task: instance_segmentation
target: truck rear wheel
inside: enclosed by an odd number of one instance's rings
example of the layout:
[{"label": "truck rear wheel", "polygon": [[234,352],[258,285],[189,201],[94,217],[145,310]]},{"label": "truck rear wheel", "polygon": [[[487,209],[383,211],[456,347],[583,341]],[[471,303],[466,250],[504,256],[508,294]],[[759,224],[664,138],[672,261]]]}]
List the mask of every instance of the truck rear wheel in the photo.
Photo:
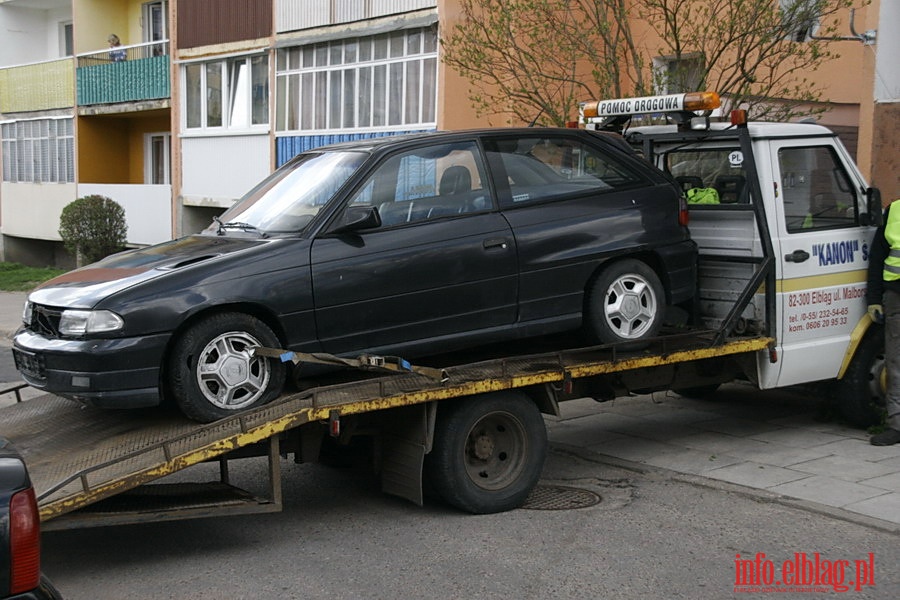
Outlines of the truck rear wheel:
[{"label": "truck rear wheel", "polygon": [[526,396],[511,392],[501,392],[465,398],[439,408],[432,452],[427,457],[430,480],[438,494],[451,505],[471,513],[482,514],[501,512],[521,506],[539,479],[547,451],[547,436],[544,421],[536,405]]},{"label": "truck rear wheel", "polygon": [[843,378],[837,381],[832,388],[831,400],[845,420],[857,427],[864,428],[881,423],[885,410],[885,390],[886,380],[884,346],[884,327],[879,325],[872,325],[866,333],[859,345]]}]

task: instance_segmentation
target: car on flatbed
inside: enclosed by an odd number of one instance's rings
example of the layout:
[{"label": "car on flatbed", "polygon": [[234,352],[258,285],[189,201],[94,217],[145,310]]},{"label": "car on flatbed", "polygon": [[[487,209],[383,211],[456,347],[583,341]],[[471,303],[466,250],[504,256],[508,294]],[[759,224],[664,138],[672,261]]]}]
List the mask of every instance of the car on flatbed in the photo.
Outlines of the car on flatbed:
[{"label": "car on flatbed", "polygon": [[591,343],[629,343],[636,347],[658,334],[667,306],[690,302],[696,287],[697,249],[687,230],[687,205],[674,179],[637,157],[617,135],[573,129],[522,128],[430,133],[365,140],[303,152],[272,174],[201,233],[112,256],[49,281],[30,294],[14,344],[15,363],[26,381],[36,388],[103,407],[149,407],[171,397],[190,418],[208,422],[273,400],[289,376],[286,364],[254,354],[256,346],[349,356],[364,353],[422,356],[487,343],[580,329]]},{"label": "car on flatbed", "polygon": [[61,596],[49,580],[40,573],[40,519],[34,491],[24,462],[19,454],[4,437],[0,437],[0,550],[0,600],[61,600]]}]

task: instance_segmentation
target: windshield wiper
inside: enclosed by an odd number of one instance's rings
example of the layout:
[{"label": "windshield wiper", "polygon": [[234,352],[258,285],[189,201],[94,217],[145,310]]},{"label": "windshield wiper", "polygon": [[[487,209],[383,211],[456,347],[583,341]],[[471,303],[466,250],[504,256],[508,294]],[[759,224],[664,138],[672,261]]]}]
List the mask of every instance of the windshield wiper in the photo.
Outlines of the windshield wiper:
[{"label": "windshield wiper", "polygon": [[243,222],[231,221],[223,223],[217,216],[212,217],[218,226],[217,231],[217,235],[224,235],[226,229],[239,229],[243,231],[257,231],[261,237],[265,238],[269,237],[267,233],[260,230],[254,225]]}]

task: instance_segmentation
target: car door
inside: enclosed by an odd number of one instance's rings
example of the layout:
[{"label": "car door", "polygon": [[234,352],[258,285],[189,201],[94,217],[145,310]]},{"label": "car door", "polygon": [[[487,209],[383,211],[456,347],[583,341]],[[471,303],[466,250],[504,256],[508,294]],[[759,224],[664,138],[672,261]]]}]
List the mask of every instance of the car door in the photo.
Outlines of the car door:
[{"label": "car door", "polygon": [[[318,334],[324,350],[334,353],[415,346],[419,352],[443,350],[442,343],[467,333],[507,326],[515,321],[517,300],[517,264],[515,244],[508,224],[495,210],[481,153],[474,139],[462,142],[426,144],[385,156],[349,198],[344,209],[360,206],[378,207],[382,226],[352,233],[319,235],[311,249],[313,287]],[[428,348],[421,349],[425,340],[430,340]]]},{"label": "car door", "polygon": [[868,247],[874,230],[861,224],[860,214],[865,211],[865,190],[863,182],[846,169],[840,158],[842,150],[829,139],[810,140],[772,140],[770,144],[775,187],[778,192],[776,207],[778,218],[775,246],[781,271],[777,285],[778,312],[781,316],[781,369],[777,385],[781,386],[819,379],[829,372],[836,375],[844,358],[851,333],[864,315]]}]

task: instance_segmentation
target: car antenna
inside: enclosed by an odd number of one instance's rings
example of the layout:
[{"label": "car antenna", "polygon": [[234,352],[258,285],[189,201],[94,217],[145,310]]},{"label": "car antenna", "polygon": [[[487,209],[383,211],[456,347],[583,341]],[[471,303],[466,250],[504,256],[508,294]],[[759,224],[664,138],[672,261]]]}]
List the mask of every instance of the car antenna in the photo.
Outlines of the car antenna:
[{"label": "car antenna", "polygon": [[544,112],[544,108],[542,107],[541,109],[534,118],[529,124],[528,127],[532,129],[535,125],[537,121],[543,113]]}]

